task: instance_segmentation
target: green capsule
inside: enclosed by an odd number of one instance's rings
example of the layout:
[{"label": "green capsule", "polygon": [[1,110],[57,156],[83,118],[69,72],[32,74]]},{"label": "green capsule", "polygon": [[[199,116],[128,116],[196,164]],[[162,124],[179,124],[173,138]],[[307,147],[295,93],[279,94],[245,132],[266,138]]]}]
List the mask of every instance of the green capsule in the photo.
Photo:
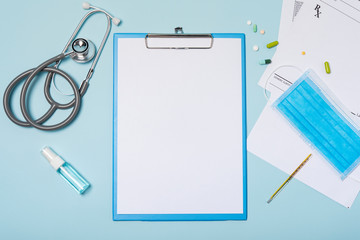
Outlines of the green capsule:
[{"label": "green capsule", "polygon": [[269,64],[271,63],[271,59],[263,59],[265,60],[260,60],[259,63],[260,65],[264,65]]},{"label": "green capsule", "polygon": [[327,74],[330,74],[331,72],[329,62],[326,61],[324,64],[325,66],[325,70]]},{"label": "green capsule", "polygon": [[257,31],[257,24],[254,24],[253,27],[253,32],[256,33]]},{"label": "green capsule", "polygon": [[271,48],[276,46],[280,43],[278,41],[274,41],[274,42],[269,43],[265,46],[270,49]]}]

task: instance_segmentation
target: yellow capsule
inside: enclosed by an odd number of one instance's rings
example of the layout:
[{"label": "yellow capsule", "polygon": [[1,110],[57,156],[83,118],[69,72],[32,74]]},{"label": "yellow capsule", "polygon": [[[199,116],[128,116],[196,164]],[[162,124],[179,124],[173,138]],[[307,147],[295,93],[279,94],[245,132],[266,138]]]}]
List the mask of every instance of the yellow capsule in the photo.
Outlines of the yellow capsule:
[{"label": "yellow capsule", "polygon": [[304,55],[306,54],[305,51],[302,51],[301,54]]},{"label": "yellow capsule", "polygon": [[274,41],[274,42],[269,43],[265,46],[267,46],[268,49],[269,47],[269,49],[278,45],[280,43],[278,41]]},{"label": "yellow capsule", "polygon": [[326,61],[324,64],[325,66],[325,70],[327,74],[330,74],[331,72],[329,62]]}]

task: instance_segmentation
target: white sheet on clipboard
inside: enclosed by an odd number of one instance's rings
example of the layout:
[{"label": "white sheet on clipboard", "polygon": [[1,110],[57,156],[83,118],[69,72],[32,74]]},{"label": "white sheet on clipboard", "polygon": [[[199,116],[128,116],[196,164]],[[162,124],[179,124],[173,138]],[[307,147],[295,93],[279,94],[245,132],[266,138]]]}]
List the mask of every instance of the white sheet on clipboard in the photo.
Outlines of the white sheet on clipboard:
[{"label": "white sheet on clipboard", "polygon": [[212,49],[175,50],[171,49],[146,49],[143,36],[138,38],[117,38],[118,43],[116,72],[117,86],[116,117],[117,136],[115,142],[116,173],[115,186],[116,214],[216,214],[221,213],[236,214],[245,212],[246,192],[243,159],[246,155],[246,148],[243,148],[244,141],[245,111],[243,107],[243,69],[242,55],[244,43],[241,38],[215,38]]}]

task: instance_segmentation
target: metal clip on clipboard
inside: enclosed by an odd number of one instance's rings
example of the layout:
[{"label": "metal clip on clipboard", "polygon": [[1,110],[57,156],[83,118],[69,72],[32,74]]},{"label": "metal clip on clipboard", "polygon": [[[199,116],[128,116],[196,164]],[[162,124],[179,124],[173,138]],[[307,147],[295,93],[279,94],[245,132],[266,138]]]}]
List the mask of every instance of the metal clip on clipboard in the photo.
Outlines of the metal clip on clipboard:
[{"label": "metal clip on clipboard", "polygon": [[210,34],[184,34],[182,27],[176,27],[175,30],[175,34],[147,34],[145,37],[145,44],[148,49],[211,49],[213,45],[213,36]]}]

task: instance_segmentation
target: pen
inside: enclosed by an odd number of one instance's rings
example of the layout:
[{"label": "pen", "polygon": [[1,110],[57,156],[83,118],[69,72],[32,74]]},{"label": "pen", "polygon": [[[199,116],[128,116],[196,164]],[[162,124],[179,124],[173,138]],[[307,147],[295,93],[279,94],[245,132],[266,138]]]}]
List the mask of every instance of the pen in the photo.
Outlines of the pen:
[{"label": "pen", "polygon": [[295,170],[285,181],[276,191],[270,198],[267,202],[268,203],[270,203],[278,194],[289,182],[301,168],[302,168],[312,155],[313,154],[309,154],[305,159]]}]

